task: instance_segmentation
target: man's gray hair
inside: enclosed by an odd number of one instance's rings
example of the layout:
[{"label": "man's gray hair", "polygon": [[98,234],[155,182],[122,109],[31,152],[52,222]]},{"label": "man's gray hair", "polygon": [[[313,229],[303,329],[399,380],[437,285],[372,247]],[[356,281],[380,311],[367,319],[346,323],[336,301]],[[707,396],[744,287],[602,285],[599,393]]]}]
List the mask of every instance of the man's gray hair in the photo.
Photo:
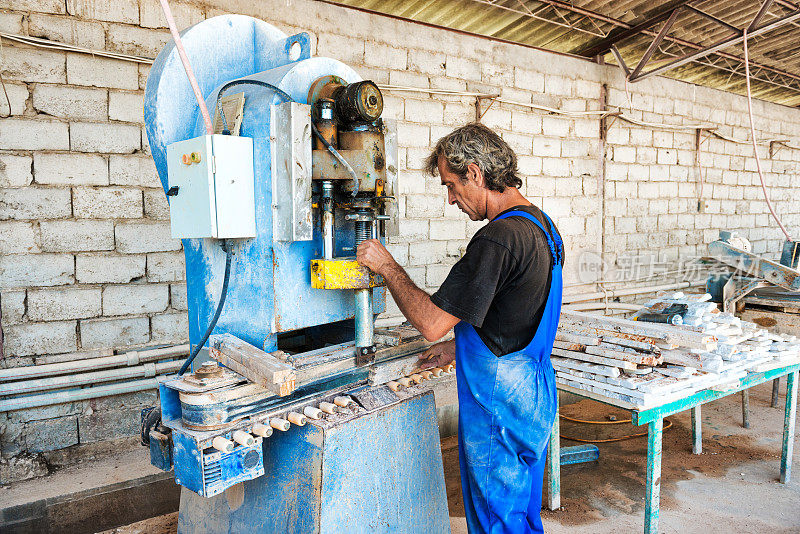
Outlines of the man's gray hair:
[{"label": "man's gray hair", "polygon": [[425,166],[426,171],[435,176],[437,174],[439,157],[443,157],[449,171],[466,180],[468,164],[475,164],[482,171],[488,190],[503,192],[506,187],[522,187],[522,180],[518,175],[516,155],[510,147],[497,133],[480,123],[470,123],[439,139],[432,153],[428,156]]}]

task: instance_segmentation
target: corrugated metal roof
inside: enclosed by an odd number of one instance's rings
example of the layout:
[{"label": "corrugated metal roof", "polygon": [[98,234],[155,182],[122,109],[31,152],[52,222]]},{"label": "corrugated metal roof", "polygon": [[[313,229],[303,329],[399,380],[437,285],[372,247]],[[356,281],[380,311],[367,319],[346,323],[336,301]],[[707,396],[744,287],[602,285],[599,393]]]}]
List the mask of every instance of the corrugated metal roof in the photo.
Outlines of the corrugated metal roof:
[{"label": "corrugated metal roof", "polygon": [[[676,8],[674,21],[641,70],[641,75],[685,56],[738,37],[738,41],[658,74],[741,94],[745,91],[743,49],[740,30],[749,27],[764,5],[763,19],[749,30],[756,33],[748,39],[753,95],[759,98],[791,106],[800,106],[800,6],[789,0],[766,0],[766,4],[753,0],[614,0],[414,0],[325,0],[330,2],[466,32],[570,54],[593,56],[597,49],[607,63],[618,63],[608,44],[613,43],[630,70],[634,69]],[[776,27],[766,32],[763,28],[771,25]]]}]

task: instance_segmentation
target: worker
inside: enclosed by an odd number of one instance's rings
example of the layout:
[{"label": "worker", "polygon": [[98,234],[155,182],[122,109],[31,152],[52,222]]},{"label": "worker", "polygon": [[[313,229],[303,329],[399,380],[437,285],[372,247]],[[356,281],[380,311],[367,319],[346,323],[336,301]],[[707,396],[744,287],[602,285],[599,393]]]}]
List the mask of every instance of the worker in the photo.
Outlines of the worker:
[{"label": "worker", "polygon": [[449,201],[475,221],[490,220],[471,239],[462,258],[453,267],[439,289],[431,296],[418,287],[378,240],[365,241],[357,249],[357,261],[382,276],[402,313],[430,342],[440,339],[455,326],[455,340],[435,344],[421,358],[423,367],[443,366],[455,359],[459,408],[459,456],[465,513],[469,532],[514,533],[543,532],[541,517],[542,487],[547,445],[557,409],[556,383],[550,357],[561,308],[563,249],[561,238],[549,217],[522,197],[515,153],[502,138],[486,126],[476,123],[460,127],[438,141],[426,164],[427,172],[440,177]]}]

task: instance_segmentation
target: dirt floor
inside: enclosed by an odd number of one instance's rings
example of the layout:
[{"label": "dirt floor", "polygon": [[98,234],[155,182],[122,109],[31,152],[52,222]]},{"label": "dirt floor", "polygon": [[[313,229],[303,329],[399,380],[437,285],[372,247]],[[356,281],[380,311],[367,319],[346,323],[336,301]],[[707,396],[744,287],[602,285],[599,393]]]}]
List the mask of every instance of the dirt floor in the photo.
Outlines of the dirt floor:
[{"label": "dirt floor", "polygon": [[[730,396],[703,407],[703,455],[692,455],[689,411],[670,418],[673,427],[665,431],[663,441],[660,533],[800,533],[800,445],[795,447],[794,461],[796,474],[790,485],[779,484],[778,478],[783,420],[783,398],[779,408],[769,408],[770,383],[751,390],[751,429],[742,429],[740,395]],[[562,509],[542,512],[545,530],[551,533],[617,533],[640,532],[643,526],[646,437],[599,444],[600,461],[564,467],[562,471]],[[454,534],[466,533],[458,469],[458,453],[455,438],[447,438],[442,443],[451,525]],[[562,435],[587,439],[607,439],[645,431],[645,427],[633,427],[629,424],[609,425],[585,425],[562,420]],[[626,412],[592,401],[585,400],[562,408],[562,415],[585,420],[608,421],[612,416],[621,421],[629,417]],[[162,534],[176,532],[177,514],[170,514],[109,531],[105,534]],[[563,439],[562,446],[575,445],[574,441]]]}]

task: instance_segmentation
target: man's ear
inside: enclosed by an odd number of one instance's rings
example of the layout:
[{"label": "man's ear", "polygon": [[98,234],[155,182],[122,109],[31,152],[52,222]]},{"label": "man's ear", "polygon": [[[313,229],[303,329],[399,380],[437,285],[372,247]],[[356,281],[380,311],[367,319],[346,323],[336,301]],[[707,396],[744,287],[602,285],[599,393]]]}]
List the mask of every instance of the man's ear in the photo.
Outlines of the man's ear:
[{"label": "man's ear", "polygon": [[485,187],[485,179],[481,170],[476,164],[470,163],[468,166],[466,175],[469,181],[474,185],[481,188]]}]

